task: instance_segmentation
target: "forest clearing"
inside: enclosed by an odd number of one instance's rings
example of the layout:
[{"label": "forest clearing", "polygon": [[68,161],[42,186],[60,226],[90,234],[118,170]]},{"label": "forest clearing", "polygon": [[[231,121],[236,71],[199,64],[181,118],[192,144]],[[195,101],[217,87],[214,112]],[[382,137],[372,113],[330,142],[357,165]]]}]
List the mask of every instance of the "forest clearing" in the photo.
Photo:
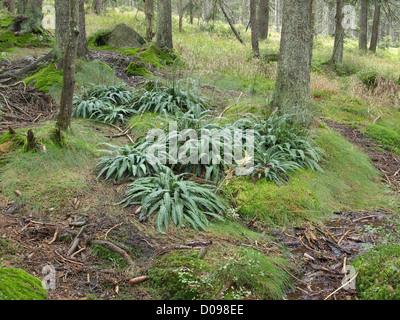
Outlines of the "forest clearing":
[{"label": "forest clearing", "polygon": [[336,0],[147,0],[143,1],[105,0],[3,0],[0,22],[0,300],[197,300],[204,301],[289,300],[399,300],[400,296],[400,2],[393,0],[358,1]]}]

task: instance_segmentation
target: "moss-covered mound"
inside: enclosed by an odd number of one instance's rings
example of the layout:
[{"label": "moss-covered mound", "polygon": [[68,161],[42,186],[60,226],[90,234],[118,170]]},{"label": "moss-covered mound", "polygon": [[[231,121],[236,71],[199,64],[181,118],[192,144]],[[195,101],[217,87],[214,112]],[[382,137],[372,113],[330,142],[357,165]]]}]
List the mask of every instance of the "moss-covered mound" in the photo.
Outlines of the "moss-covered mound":
[{"label": "moss-covered mound", "polygon": [[122,49],[133,48],[139,48],[143,46],[146,42],[142,36],[133,29],[123,23],[117,25],[114,29],[108,29],[100,30],[95,33],[88,38],[88,44],[91,49],[107,49],[118,48]]},{"label": "moss-covered mound", "polygon": [[46,67],[24,81],[28,85],[33,82],[34,88],[40,91],[45,92],[49,92],[49,87],[56,84],[62,86],[63,80],[63,70],[56,70],[55,64],[51,64]]},{"label": "moss-covered mound", "polygon": [[367,135],[371,136],[371,137],[385,145],[391,147],[395,152],[399,153],[400,151],[400,130],[399,132],[395,131],[390,128],[375,124],[373,124],[368,126],[366,131]]},{"label": "moss-covered mound", "polygon": [[359,271],[359,275],[357,279],[357,286],[361,298],[365,300],[400,300],[400,244],[395,244],[391,245],[374,247],[371,251],[355,260],[353,264],[355,268]]},{"label": "moss-covered mound", "polygon": [[14,47],[48,47],[52,45],[53,41],[51,37],[41,28],[35,28],[32,32],[16,34],[2,26],[8,26],[9,20],[2,19],[0,23],[0,51],[6,51]]},{"label": "moss-covered mound", "polygon": [[24,271],[20,269],[6,268],[0,267],[0,300],[45,300],[47,296],[46,290],[43,288],[41,280],[38,279],[30,275]]}]

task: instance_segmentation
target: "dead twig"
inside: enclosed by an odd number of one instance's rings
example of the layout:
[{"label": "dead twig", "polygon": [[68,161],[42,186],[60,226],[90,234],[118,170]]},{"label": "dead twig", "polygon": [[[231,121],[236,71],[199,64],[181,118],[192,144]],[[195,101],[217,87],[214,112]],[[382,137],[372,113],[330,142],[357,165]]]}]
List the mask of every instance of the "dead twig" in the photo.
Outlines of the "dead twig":
[{"label": "dead twig", "polygon": [[92,243],[93,244],[105,247],[121,255],[128,265],[133,266],[135,265],[135,263],[132,259],[127,253],[126,251],[120,248],[114,244],[108,241],[102,240],[93,240]]}]

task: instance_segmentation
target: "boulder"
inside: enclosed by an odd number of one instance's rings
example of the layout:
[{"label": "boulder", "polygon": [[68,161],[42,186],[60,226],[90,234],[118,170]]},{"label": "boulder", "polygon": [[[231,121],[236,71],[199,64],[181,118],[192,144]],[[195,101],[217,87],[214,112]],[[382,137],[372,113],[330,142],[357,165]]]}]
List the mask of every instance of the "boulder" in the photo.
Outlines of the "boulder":
[{"label": "boulder", "polygon": [[125,49],[130,48],[138,48],[143,46],[146,42],[135,30],[123,23],[118,24],[108,37],[108,45],[112,47]]}]

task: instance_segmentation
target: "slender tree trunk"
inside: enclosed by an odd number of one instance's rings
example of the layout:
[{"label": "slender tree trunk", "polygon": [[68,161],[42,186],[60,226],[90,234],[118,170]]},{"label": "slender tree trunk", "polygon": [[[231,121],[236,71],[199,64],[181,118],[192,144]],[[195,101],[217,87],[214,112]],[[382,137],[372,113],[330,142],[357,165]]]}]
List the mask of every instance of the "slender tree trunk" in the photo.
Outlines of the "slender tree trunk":
[{"label": "slender tree trunk", "polygon": [[336,0],[336,10],[335,23],[336,21],[335,36],[334,47],[331,62],[331,64],[338,64],[342,63],[343,57],[344,34],[344,29],[342,24],[344,16],[343,11],[344,1],[342,0]]},{"label": "slender tree trunk", "polygon": [[79,36],[79,0],[69,0],[69,31],[68,44],[65,51],[63,73],[63,86],[60,103],[60,110],[57,121],[56,126],[60,129],[65,131],[69,129],[71,125],[72,112],[73,108],[73,99],[75,83],[75,75],[76,61],[77,47]]},{"label": "slender tree trunk", "polygon": [[280,0],[275,0],[275,19],[276,29],[279,34],[281,30],[280,29],[280,16],[279,12],[280,8]]},{"label": "slender tree trunk", "polygon": [[92,4],[95,14],[99,15],[101,14],[102,0],[93,0],[93,4]]},{"label": "slender tree trunk", "polygon": [[244,25],[246,25],[248,24],[249,16],[249,0],[243,0],[242,9],[242,21]]},{"label": "slender tree trunk", "polygon": [[308,107],[310,96],[310,84],[311,62],[313,44],[313,40],[311,32],[311,22],[312,2],[309,0],[285,0],[283,5],[281,42],[280,49],[280,53],[277,76],[273,99],[273,106],[280,109],[284,112],[294,112],[293,108],[304,109]]},{"label": "slender tree trunk", "polygon": [[360,24],[359,45],[359,49],[363,51],[367,51],[368,33],[368,0],[361,0]]},{"label": "slender tree trunk", "polygon": [[150,41],[153,39],[153,31],[154,11],[154,0],[145,0],[145,6],[146,26],[146,38],[149,42]]},{"label": "slender tree trunk", "polygon": [[269,4],[270,6],[269,0],[260,0],[258,14],[258,31],[259,39],[264,40],[268,38],[269,28]]},{"label": "slender tree trunk", "polygon": [[173,48],[172,29],[172,13],[171,0],[158,0],[158,17],[157,34],[157,38],[156,42],[157,46],[161,47],[161,48],[165,47],[171,49]]},{"label": "slender tree trunk", "polygon": [[179,32],[182,33],[183,29],[183,16],[184,12],[183,5],[183,0],[178,0],[178,6],[179,22]]},{"label": "slender tree trunk", "polygon": [[90,54],[87,41],[86,30],[86,22],[85,15],[84,0],[80,0],[79,7],[79,35],[77,52],[77,56],[80,58],[90,58]]},{"label": "slender tree trunk", "polygon": [[193,25],[194,19],[194,7],[193,0],[189,0],[189,12],[190,20],[190,24]]},{"label": "slender tree trunk", "polygon": [[251,30],[252,48],[254,53],[256,57],[259,57],[259,47],[258,34],[257,13],[257,1],[255,0],[250,0],[250,18]]},{"label": "slender tree trunk", "polygon": [[[69,2],[65,0],[56,0],[55,3],[56,18],[56,22],[55,39],[53,49],[53,54],[56,60],[61,60],[61,64],[65,53],[66,47],[68,43],[69,39]],[[90,56],[86,37],[85,18],[84,4],[84,0],[77,0],[79,3],[79,28],[80,28],[78,44],[77,55],[80,58],[89,58]]]},{"label": "slender tree trunk", "polygon": [[375,5],[375,9],[373,22],[372,29],[371,41],[369,50],[375,53],[376,53],[378,41],[380,24],[381,6],[381,0],[376,0]]},{"label": "slender tree trunk", "polygon": [[235,35],[236,37],[239,41],[241,43],[244,45],[245,45],[244,41],[242,39],[236,29],[234,25],[228,15],[221,0],[218,0],[218,3],[223,14],[225,18],[229,24],[231,29]]}]

